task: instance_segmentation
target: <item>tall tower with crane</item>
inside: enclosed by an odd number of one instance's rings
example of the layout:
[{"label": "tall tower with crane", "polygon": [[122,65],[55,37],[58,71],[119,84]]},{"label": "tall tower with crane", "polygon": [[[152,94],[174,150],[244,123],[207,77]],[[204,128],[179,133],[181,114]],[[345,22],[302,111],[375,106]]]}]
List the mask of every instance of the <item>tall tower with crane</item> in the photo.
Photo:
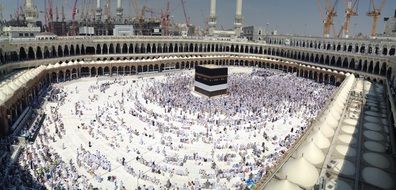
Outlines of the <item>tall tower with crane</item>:
[{"label": "tall tower with crane", "polygon": [[381,12],[384,7],[385,3],[386,0],[381,0],[381,4],[379,8],[376,8],[375,1],[376,0],[370,0],[369,13],[368,11],[367,16],[372,17],[373,21],[372,19],[371,31],[370,34],[371,38],[375,38],[377,33],[377,26],[379,19],[381,15]]},{"label": "tall tower with crane", "polygon": [[118,23],[122,23],[123,17],[123,11],[122,4],[122,0],[117,0],[117,10],[116,8],[117,14],[116,12],[117,17],[117,21]]},{"label": "tall tower with crane", "polygon": [[192,33],[191,29],[190,20],[189,16],[187,14],[185,4],[185,0],[181,0],[181,4],[182,6],[185,19],[185,23],[186,27],[185,30],[186,28],[185,34],[182,35],[188,36],[186,35],[191,35]]},{"label": "tall tower with crane", "polygon": [[74,3],[72,10],[72,15],[71,13],[72,21],[72,25],[70,35],[74,36],[78,34],[78,22],[76,21],[77,7],[78,0],[75,0]]},{"label": "tall tower with crane", "polygon": [[34,26],[37,23],[35,23],[38,17],[38,13],[37,6],[36,8],[33,4],[33,0],[26,0],[23,12],[24,12],[25,16],[27,22],[30,27]]},{"label": "tall tower with crane", "polygon": [[349,37],[349,31],[350,27],[351,19],[352,16],[356,16],[359,14],[357,13],[359,0],[344,0],[345,12],[345,17],[343,25],[341,29],[342,31],[342,37],[347,38]]},{"label": "tall tower with crane", "polygon": [[320,12],[320,16],[323,22],[323,37],[329,38],[330,36],[330,30],[333,29],[334,36],[336,36],[337,35],[335,31],[334,24],[334,17],[338,16],[337,15],[336,11],[336,7],[338,2],[338,0],[334,0],[336,1],[333,3],[331,3],[331,0],[324,0],[324,4],[326,12],[326,15],[324,15],[321,7],[321,1],[319,0],[317,0],[319,12]]}]

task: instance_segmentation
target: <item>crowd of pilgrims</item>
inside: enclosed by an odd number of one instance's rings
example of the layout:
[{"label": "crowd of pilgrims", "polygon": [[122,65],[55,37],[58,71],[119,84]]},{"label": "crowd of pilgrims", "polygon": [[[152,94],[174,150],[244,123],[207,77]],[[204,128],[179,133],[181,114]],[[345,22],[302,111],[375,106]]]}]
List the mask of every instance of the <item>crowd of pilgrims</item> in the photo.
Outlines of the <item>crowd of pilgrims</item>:
[{"label": "crowd of pilgrims", "polygon": [[[191,92],[193,81],[192,73],[182,72],[169,74],[159,79],[145,77],[133,80],[120,78],[112,80],[92,82],[88,89],[83,89],[75,85],[68,90],[58,84],[47,96],[47,116],[36,140],[32,144],[28,144],[19,159],[19,163],[22,167],[21,172],[28,172],[37,183],[52,189],[91,189],[106,180],[114,184],[114,189],[132,189],[124,184],[131,176],[141,181],[135,189],[247,189],[253,187],[256,182],[267,174],[268,170],[275,166],[290,147],[297,140],[323,107],[327,99],[334,91],[335,87],[296,77],[296,75],[262,69],[247,73],[231,74],[228,79],[228,95],[208,99]],[[88,136],[89,142],[78,147],[66,147],[64,143],[69,128],[75,128]],[[81,120],[77,126],[69,126],[61,109],[71,104],[67,114],[73,115]],[[69,149],[68,154],[74,155],[67,161],[51,143],[62,142],[62,149]],[[81,96],[83,90],[88,91],[88,99],[72,101],[71,96]],[[133,117],[145,124],[141,125],[127,122],[124,116]],[[284,134],[277,133],[277,127],[287,127],[291,130]],[[116,169],[125,171],[129,176],[123,178]],[[114,151],[108,152],[102,150],[100,146],[107,146]],[[202,146],[202,150],[188,149],[194,145]],[[120,153],[116,160],[107,156]],[[84,116],[96,112],[88,121]],[[174,180],[175,175],[184,180]]]}]

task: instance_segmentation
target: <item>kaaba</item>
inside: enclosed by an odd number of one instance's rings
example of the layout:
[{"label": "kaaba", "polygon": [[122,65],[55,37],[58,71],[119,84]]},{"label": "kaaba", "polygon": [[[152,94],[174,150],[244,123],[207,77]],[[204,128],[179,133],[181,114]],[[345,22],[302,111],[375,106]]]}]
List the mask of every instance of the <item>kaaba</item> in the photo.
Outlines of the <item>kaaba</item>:
[{"label": "kaaba", "polygon": [[210,97],[226,94],[227,94],[227,90],[228,86],[227,84],[228,78],[228,68],[226,67],[222,67],[214,65],[203,65],[199,66],[196,66],[195,71],[195,80],[194,89],[195,91],[207,96]]}]

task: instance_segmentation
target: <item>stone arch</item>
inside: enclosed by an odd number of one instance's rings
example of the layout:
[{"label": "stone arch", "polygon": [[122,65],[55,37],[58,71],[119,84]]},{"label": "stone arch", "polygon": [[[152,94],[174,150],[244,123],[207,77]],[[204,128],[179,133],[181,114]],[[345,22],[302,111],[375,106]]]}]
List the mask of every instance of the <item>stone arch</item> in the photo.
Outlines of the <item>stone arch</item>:
[{"label": "stone arch", "polygon": [[323,62],[327,65],[330,65],[330,62],[329,55],[326,55],[325,60],[325,62]]},{"label": "stone arch", "polygon": [[96,76],[97,75],[97,71],[95,67],[92,67],[90,72],[91,76]]},{"label": "stone arch", "polygon": [[355,66],[356,70],[357,70],[361,71],[362,69],[362,61],[361,58],[358,62],[356,68]]},{"label": "stone arch", "polygon": [[349,64],[349,69],[355,69],[355,62],[354,58],[352,58]]},{"label": "stone arch", "polygon": [[97,71],[98,69],[97,73],[99,76],[103,76],[104,75],[104,71],[102,67],[98,67]]},{"label": "stone arch", "polygon": [[27,58],[27,54],[24,47],[20,47],[19,54],[20,60],[26,60]]},{"label": "stone arch", "polygon": [[36,51],[36,59],[43,59],[43,54],[40,46],[37,46]]},{"label": "stone arch", "polygon": [[337,62],[336,60],[336,65],[337,67],[341,67],[342,66],[342,62],[341,57],[338,57]]},{"label": "stone arch", "polygon": [[129,44],[129,49],[128,51],[131,55],[133,53],[134,47],[133,49],[133,44],[131,44],[133,43]]},{"label": "stone arch", "polygon": [[5,63],[4,54],[3,56],[3,51],[0,47],[0,61],[3,65]]},{"label": "stone arch", "polygon": [[56,72],[52,72],[51,75],[51,81],[54,82],[58,82],[58,77]]},{"label": "stone arch", "polygon": [[[194,52],[198,52],[198,45],[196,43],[194,46]],[[212,53],[214,50],[214,45],[212,45]]]},{"label": "stone arch", "polygon": [[71,80],[71,72],[68,68],[65,73],[65,79],[67,80]]},{"label": "stone arch", "polygon": [[366,47],[364,43],[363,45],[361,45],[360,49],[360,53],[363,53],[361,54],[365,53],[365,49]]},{"label": "stone arch", "polygon": [[370,61],[367,72],[372,73],[373,73],[373,66],[374,68],[373,63],[374,65],[373,61]]},{"label": "stone arch", "polygon": [[68,45],[65,45],[64,48],[64,56],[69,56],[70,55],[69,52],[70,54],[69,50]]},{"label": "stone arch", "polygon": [[119,66],[118,69],[118,75],[125,75],[124,67],[123,66]]},{"label": "stone arch", "polygon": [[319,62],[320,64],[324,64],[324,57],[323,53],[320,57]]},{"label": "stone arch", "polygon": [[70,48],[70,55],[73,55],[71,56],[75,55],[75,50],[73,45],[71,45]]},{"label": "stone arch", "polygon": [[109,54],[114,54],[115,53],[114,49],[114,45],[112,44],[110,44],[109,49]]},{"label": "stone arch", "polygon": [[99,44],[97,44],[96,49],[96,54],[98,54],[98,55],[102,54],[102,52],[101,45]]},{"label": "stone arch", "polygon": [[172,53],[174,52],[174,48],[172,43],[170,43],[169,47],[169,51],[167,52]]},{"label": "stone arch", "polygon": [[376,74],[380,74],[380,63],[378,62],[377,61],[374,65],[374,69],[373,73]]},{"label": "stone arch", "polygon": [[192,43],[190,43],[188,52],[193,52],[194,47]]},{"label": "stone arch", "polygon": [[336,79],[334,75],[331,75],[329,81],[330,79],[330,83],[331,85],[335,85],[336,83]]},{"label": "stone arch", "polygon": [[80,55],[81,54],[81,50],[79,45],[77,43],[76,48],[75,52],[76,50],[76,55]]},{"label": "stone arch", "polygon": [[382,55],[386,55],[384,56],[388,55],[388,50],[387,46],[384,46],[382,50]]},{"label": "stone arch", "polygon": [[347,48],[347,52],[352,52],[353,48],[352,44],[349,44]]},{"label": "stone arch", "polygon": [[385,61],[381,66],[380,73],[379,74],[383,76],[387,75],[386,74],[386,69],[387,65]]},{"label": "stone arch", "polygon": [[367,72],[368,65],[367,60],[364,60],[363,65],[363,71],[366,72]]},{"label": "stone arch", "polygon": [[148,43],[146,49],[147,53],[152,53],[152,51],[150,43]]},{"label": "stone arch", "polygon": [[109,54],[109,49],[107,44],[103,44],[102,54]]},{"label": "stone arch", "polygon": [[50,56],[50,52],[47,46],[44,46],[44,52],[43,57],[45,58],[49,58]]},{"label": "stone arch", "polygon": [[366,53],[370,54],[373,53],[373,50],[370,44],[368,47],[368,52]]},{"label": "stone arch", "polygon": [[61,69],[58,74],[58,81],[63,82],[65,78],[65,74]]},{"label": "stone arch", "polygon": [[392,69],[390,66],[387,70],[386,77],[389,79],[391,79],[392,75]]},{"label": "stone arch", "polygon": [[323,82],[324,77],[322,72],[320,72],[319,75],[319,80],[318,81],[319,83],[323,83],[324,81]]},{"label": "stone arch", "polygon": [[123,45],[122,43],[122,49],[121,53],[126,54],[128,53],[128,47],[125,42]]},{"label": "stone arch", "polygon": [[115,53],[117,54],[121,54],[121,47],[119,43],[116,44],[116,49]]},{"label": "stone arch", "polygon": [[152,53],[157,53],[157,48],[155,43],[154,42],[152,49]]},{"label": "stone arch", "polygon": [[342,65],[343,68],[348,68],[348,59],[345,57],[343,62]]},{"label": "stone arch", "polygon": [[389,55],[392,56],[396,55],[395,54],[395,47],[391,47],[389,51]]},{"label": "stone arch", "polygon": [[319,55],[317,54],[316,53],[314,62],[317,63],[319,62]]},{"label": "stone arch", "polygon": [[51,57],[57,57],[57,52],[55,46],[52,46]]},{"label": "stone arch", "polygon": [[31,60],[35,59],[35,55],[34,51],[32,47],[30,47],[28,48],[28,52],[27,56],[28,54],[28,59]]}]

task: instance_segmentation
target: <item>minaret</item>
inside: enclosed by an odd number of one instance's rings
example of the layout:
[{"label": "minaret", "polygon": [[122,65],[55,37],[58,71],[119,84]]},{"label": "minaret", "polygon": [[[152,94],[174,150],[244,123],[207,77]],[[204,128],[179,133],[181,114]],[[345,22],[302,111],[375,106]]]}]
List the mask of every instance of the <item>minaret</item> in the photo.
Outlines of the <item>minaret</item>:
[{"label": "minaret", "polygon": [[37,18],[38,18],[38,12],[37,7],[34,7],[33,2],[33,0],[26,0],[24,8],[24,12],[26,20],[28,24],[28,27],[32,27],[35,26]]},{"label": "minaret", "polygon": [[236,12],[234,26],[236,36],[240,36],[242,32],[242,0],[236,0]]},{"label": "minaret", "polygon": [[117,15],[118,22],[121,24],[122,22],[123,15],[122,0],[118,0],[117,3],[117,8],[116,12],[117,11],[116,15]]},{"label": "minaret", "polygon": [[216,19],[217,21],[216,14],[216,0],[211,0],[210,14],[209,21],[208,26],[209,24],[209,35],[214,35],[214,31],[216,30]]},{"label": "minaret", "polygon": [[101,0],[97,0],[96,16],[96,19],[99,23],[101,21],[102,15]]}]

